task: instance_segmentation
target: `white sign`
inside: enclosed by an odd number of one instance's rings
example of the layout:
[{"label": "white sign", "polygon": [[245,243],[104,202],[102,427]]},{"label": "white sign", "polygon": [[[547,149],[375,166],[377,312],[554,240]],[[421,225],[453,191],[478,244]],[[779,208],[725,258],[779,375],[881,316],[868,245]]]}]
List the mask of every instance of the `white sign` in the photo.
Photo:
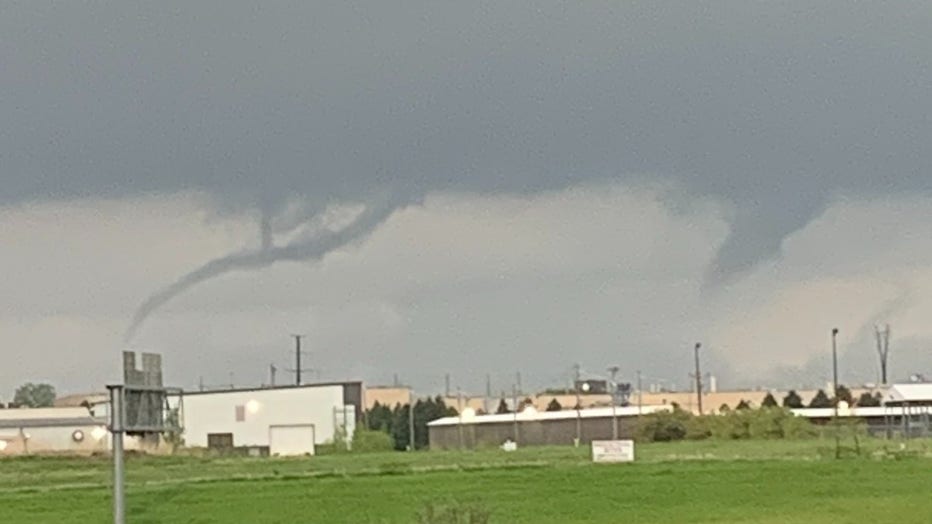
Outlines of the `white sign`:
[{"label": "white sign", "polygon": [[592,457],[593,462],[604,462],[608,463],[615,462],[630,462],[634,461],[634,442],[631,440],[608,440],[604,441],[592,441],[591,445]]}]

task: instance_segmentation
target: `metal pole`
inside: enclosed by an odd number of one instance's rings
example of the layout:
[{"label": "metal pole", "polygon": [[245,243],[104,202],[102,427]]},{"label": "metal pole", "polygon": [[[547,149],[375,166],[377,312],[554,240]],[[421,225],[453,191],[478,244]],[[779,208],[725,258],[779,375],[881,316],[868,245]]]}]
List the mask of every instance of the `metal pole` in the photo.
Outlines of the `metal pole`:
[{"label": "metal pole", "polygon": [[414,413],[414,403],[415,405],[414,395],[412,390],[409,386],[409,411],[408,415],[409,437],[409,451],[415,451],[415,436]]},{"label": "metal pole", "polygon": [[697,342],[694,347],[695,361],[695,375],[697,399],[697,403],[699,414],[703,415],[702,396],[702,383],[700,367],[699,350],[701,347],[701,343]]},{"label": "metal pole", "polygon": [[296,367],[295,371],[296,375],[295,382],[296,385],[301,385],[302,381],[301,376],[302,369],[301,368],[301,340],[303,335],[294,334],[293,336],[295,340],[295,351]]},{"label": "metal pole", "polygon": [[574,386],[576,397],[576,436],[574,444],[577,448],[579,446],[581,439],[581,401],[579,388],[580,374],[580,368],[579,364],[575,364],[574,367],[575,375]]},{"label": "metal pole", "polygon": [[637,377],[638,399],[638,417],[640,417],[642,413],[642,391],[641,372],[639,369],[637,372]]},{"label": "metal pole", "polygon": [[833,372],[833,422],[835,438],[835,455],[836,459],[840,458],[840,439],[838,427],[838,379],[837,356],[837,336],[839,332],[839,328],[833,328],[832,333],[832,350]]},{"label": "metal pole", "polygon": [[513,436],[515,444],[517,444],[519,437],[518,414],[518,390],[517,385],[513,384]]},{"label": "metal pole", "polygon": [[107,387],[110,391],[110,429],[112,440],[113,474],[113,512],[114,524],[125,524],[124,457],[124,420],[123,385],[112,385]]},{"label": "metal pole", "polygon": [[463,411],[462,402],[463,398],[462,391],[458,388],[457,392],[458,404],[458,408],[459,421],[458,428],[459,446],[462,450],[464,446],[464,441],[463,428],[462,424],[463,420],[462,415]]},{"label": "metal pole", "polygon": [[616,396],[617,392],[616,375],[619,370],[619,366],[613,366],[608,369],[611,375],[611,385],[610,383],[611,391],[612,413],[612,440],[618,440],[618,426],[616,406],[617,402]]}]

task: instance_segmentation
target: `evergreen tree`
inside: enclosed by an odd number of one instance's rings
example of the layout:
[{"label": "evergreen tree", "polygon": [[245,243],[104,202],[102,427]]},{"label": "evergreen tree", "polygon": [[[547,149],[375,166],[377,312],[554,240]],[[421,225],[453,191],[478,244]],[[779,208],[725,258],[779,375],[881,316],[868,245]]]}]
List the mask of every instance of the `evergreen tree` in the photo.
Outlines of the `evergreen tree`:
[{"label": "evergreen tree", "polygon": [[828,408],[833,407],[832,401],[825,392],[826,391],[820,389],[810,402],[809,405],[810,408]]},{"label": "evergreen tree", "polygon": [[778,407],[778,404],[772,393],[768,393],[763,400],[761,404],[761,408],[769,408]]},{"label": "evergreen tree", "polygon": [[793,409],[799,409],[804,407],[802,399],[795,390],[790,390],[784,398],[782,403],[784,408]]},{"label": "evergreen tree", "polygon": [[854,401],[853,396],[849,388],[841,384],[836,388],[836,396],[835,401],[837,402],[842,401],[846,402],[849,406],[853,405]]},{"label": "evergreen tree", "polygon": [[751,408],[751,404],[747,401],[743,399],[742,399],[735,408],[736,411],[741,410],[750,410]]},{"label": "evergreen tree", "polygon": [[500,401],[496,410],[496,414],[504,414],[511,413],[511,410],[510,410],[506,401],[503,397]]},{"label": "evergreen tree", "polygon": [[556,398],[553,398],[548,404],[546,408],[546,411],[550,412],[561,411],[562,409],[562,405],[558,402]]},{"label": "evergreen tree", "polygon": [[857,406],[862,407],[877,407],[881,406],[881,399],[877,396],[872,395],[868,392],[863,392],[857,401]]}]

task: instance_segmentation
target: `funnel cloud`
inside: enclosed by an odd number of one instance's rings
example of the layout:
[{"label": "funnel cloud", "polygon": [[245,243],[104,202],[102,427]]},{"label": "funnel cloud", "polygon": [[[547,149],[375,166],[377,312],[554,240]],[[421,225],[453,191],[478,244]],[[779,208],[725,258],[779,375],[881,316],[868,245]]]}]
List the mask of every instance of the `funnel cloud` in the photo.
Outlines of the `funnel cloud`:
[{"label": "funnel cloud", "polygon": [[399,203],[386,199],[382,201],[369,201],[351,223],[337,230],[324,229],[307,238],[299,238],[281,246],[273,246],[269,224],[264,214],[262,221],[262,245],[260,249],[234,253],[209,261],[196,269],[180,277],[177,281],[148,297],[137,309],[124,336],[124,342],[129,344],[148,317],[173,298],[200,283],[233,271],[250,271],[267,267],[277,262],[318,260],[335,250],[366,237],[373,231],[399,207]]}]

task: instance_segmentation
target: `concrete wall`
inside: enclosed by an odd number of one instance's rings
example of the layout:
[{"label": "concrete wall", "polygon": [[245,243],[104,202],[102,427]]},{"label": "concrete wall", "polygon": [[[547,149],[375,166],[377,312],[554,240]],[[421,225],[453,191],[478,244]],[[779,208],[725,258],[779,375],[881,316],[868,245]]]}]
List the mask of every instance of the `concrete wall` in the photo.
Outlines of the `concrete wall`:
[{"label": "concrete wall", "polygon": [[[344,404],[344,387],[340,385],[211,392],[186,394],[183,399],[183,415],[184,437],[186,446],[206,447],[208,433],[233,433],[234,446],[269,446],[269,425],[313,424],[315,428],[315,444],[321,444],[332,440],[335,433],[335,407],[341,414]],[[347,423],[354,427],[353,415],[350,411]],[[244,416],[241,422],[237,420],[238,407]]]},{"label": "concrete wall", "polygon": [[[469,449],[480,447],[492,447],[499,446],[508,439],[514,439],[514,422],[491,423],[436,426],[429,427],[429,448],[437,450],[460,448],[460,431],[462,427],[462,446]],[[518,446],[549,445],[572,445],[576,437],[577,419],[569,419],[533,421],[518,421]],[[612,438],[612,417],[581,419],[581,445],[586,445],[593,440],[603,440]],[[637,417],[618,417],[619,437],[624,439],[633,438],[636,430]]]}]

